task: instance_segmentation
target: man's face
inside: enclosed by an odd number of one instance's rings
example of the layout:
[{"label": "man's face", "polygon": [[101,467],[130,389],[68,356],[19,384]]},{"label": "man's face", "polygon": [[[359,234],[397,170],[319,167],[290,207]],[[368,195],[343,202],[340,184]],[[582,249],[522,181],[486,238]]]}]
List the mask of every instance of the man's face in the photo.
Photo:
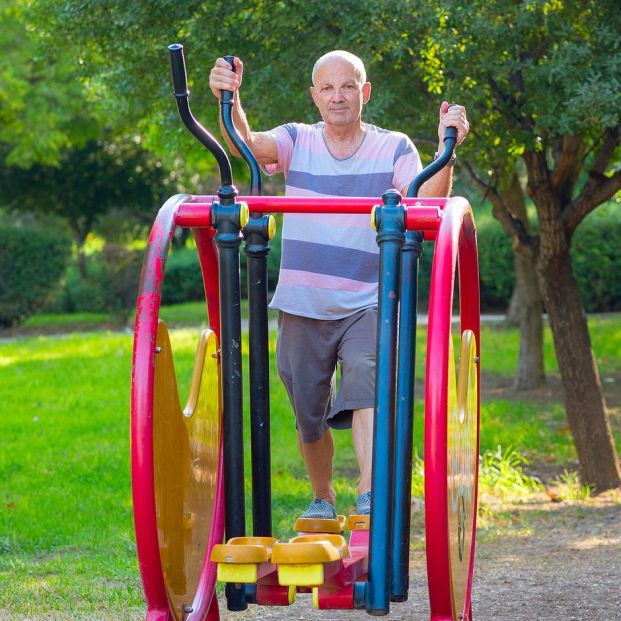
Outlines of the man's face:
[{"label": "man's face", "polygon": [[337,126],[345,126],[359,123],[363,106],[369,99],[371,87],[370,83],[362,83],[353,66],[349,62],[339,59],[331,59],[323,62],[316,70],[314,85],[310,90],[314,102],[318,109],[325,123]]}]

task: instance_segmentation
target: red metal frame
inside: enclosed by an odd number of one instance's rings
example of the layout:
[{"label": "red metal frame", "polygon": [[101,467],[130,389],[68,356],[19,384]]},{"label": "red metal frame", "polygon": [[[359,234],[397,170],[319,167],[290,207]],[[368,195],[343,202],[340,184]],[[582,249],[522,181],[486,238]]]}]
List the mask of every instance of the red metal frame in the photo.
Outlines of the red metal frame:
[{"label": "red metal frame", "polygon": [[[447,346],[451,335],[453,296],[456,269],[459,264],[460,319],[461,331],[469,329],[476,335],[477,356],[480,356],[479,284],[476,233],[472,211],[467,201],[462,198],[451,198],[447,203],[442,224],[437,235],[432,270],[429,309],[425,399],[425,491],[426,549],[431,616],[431,621],[452,621],[462,613],[464,621],[471,619],[471,592],[475,547],[477,478],[475,477],[474,497],[475,501],[468,583],[464,610],[453,610],[452,587],[448,531],[447,474],[447,422],[448,362],[449,350]],[[480,413],[477,405],[477,429]],[[477,434],[476,456],[479,451]],[[477,365],[477,377],[480,373],[480,365]]]},{"label": "red metal frame", "polygon": [[[452,611],[447,496],[447,426],[448,342],[450,335],[455,269],[459,264],[461,330],[470,329],[475,333],[478,357],[480,353],[478,266],[475,227],[471,209],[466,199],[413,199],[405,198],[407,229],[424,231],[425,238],[436,240],[430,291],[425,417],[425,469],[427,556],[432,621],[453,621],[458,613],[463,613],[466,620],[471,618],[470,601],[474,554],[475,511],[469,569],[469,580],[464,611]],[[147,605],[146,621],[173,621],[169,608],[159,552],[155,504],[153,448],[153,409],[154,351],[165,263],[175,226],[192,227],[202,268],[210,325],[220,339],[217,255],[211,228],[211,204],[218,197],[178,195],[168,200],[158,214],[151,233],[142,275],[136,313],[132,377],[131,432],[132,482],[137,549]],[[273,197],[245,196],[238,199],[247,202],[251,212],[272,213],[369,213],[379,200],[365,197]],[[212,546],[222,540],[224,528],[222,457],[220,453],[213,525],[197,592],[187,621],[216,621],[219,617],[215,588],[216,566],[208,560]],[[345,600],[350,601],[350,592],[322,590],[320,594],[321,607],[342,607]],[[363,571],[359,549],[351,563],[342,565],[345,573],[359,576]]]},{"label": "red metal frame", "polygon": [[[168,200],[158,214],[150,235],[142,273],[135,320],[131,400],[131,446],[132,490],[137,551],[147,607],[146,621],[172,621],[160,558],[155,505],[153,446],[153,403],[155,343],[165,265],[172,236],[176,227],[179,205],[191,198],[187,195],[177,195]],[[205,619],[215,621],[219,618],[217,598],[213,597],[216,577],[216,566],[208,560],[211,547],[222,540],[224,530],[222,468],[221,455],[218,464],[218,480],[212,530],[206,552],[206,556],[193,605],[193,611],[188,617],[188,621]],[[205,285],[205,291],[211,328],[220,339],[217,264],[217,255],[210,231],[198,229],[194,231]]]},{"label": "red metal frame", "polygon": [[[241,196],[236,200],[247,202],[251,213],[315,213],[338,214],[369,214],[379,202],[377,198],[367,197],[332,197],[262,196]],[[403,203],[406,207],[406,229],[423,231],[425,240],[433,240],[442,218],[442,212],[448,199],[436,198],[404,198]],[[189,202],[180,205],[177,217],[177,225],[191,227],[211,227],[211,205],[218,198],[214,196],[196,196]]]}]

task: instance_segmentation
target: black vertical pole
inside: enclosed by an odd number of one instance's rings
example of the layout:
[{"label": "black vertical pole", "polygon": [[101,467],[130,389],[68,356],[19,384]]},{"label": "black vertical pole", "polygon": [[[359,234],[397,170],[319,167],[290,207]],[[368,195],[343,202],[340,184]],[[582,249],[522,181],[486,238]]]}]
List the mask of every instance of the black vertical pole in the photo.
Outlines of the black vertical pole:
[{"label": "black vertical pole", "polygon": [[[269,390],[269,348],[267,306],[267,256],[270,250],[268,242],[273,235],[274,217],[254,214],[243,231],[246,238],[244,249],[247,256],[247,268],[249,311],[249,362],[252,483],[253,535],[258,536],[272,536],[271,499],[270,415]],[[251,150],[238,133],[232,119],[233,93],[229,91],[222,91],[221,102],[222,120],[227,134],[248,166],[251,174],[250,195],[261,195],[261,183],[260,168]],[[234,56],[223,56],[234,72]]]},{"label": "black vertical pole", "polygon": [[418,264],[422,249],[423,235],[417,231],[408,231],[405,235],[405,242],[401,253],[399,334],[395,435],[395,475],[392,554],[391,601],[406,601],[408,596],[411,504],[412,457],[413,435],[416,321]]},{"label": "black vertical pole", "polygon": [[390,587],[393,495],[394,457],[394,422],[397,331],[400,253],[404,241],[405,217],[400,194],[393,189],[383,195],[383,206],[377,208],[375,213],[380,261],[378,305],[378,315],[373,452],[371,520],[368,581],[365,590],[365,608],[370,614],[381,615],[389,613]]},{"label": "black vertical pole", "polygon": [[264,216],[250,220],[245,227],[246,241],[244,248],[247,258],[248,293],[249,303],[249,351],[250,409],[252,464],[252,491],[253,535],[258,536],[272,536],[271,489],[270,422],[269,379],[269,349],[267,303],[268,284],[267,279],[267,256],[270,250],[268,240],[273,237],[275,224],[273,216]]},{"label": "black vertical pole", "polygon": [[[241,242],[240,229],[247,222],[247,205],[235,202],[236,190],[232,185],[219,189],[220,204],[214,203],[212,210],[212,223],[216,230],[215,241],[218,247],[221,332],[221,366],[222,388],[224,488],[226,538],[245,536],[244,462],[243,453],[242,343],[241,334],[239,247]],[[225,590],[228,610],[240,611],[247,608],[243,584],[227,583]]]}]

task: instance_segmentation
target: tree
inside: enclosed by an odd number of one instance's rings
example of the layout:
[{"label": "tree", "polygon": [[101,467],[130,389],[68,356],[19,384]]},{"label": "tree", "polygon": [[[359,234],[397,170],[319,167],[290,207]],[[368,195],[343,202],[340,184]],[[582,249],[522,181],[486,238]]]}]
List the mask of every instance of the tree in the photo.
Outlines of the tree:
[{"label": "tree", "polygon": [[0,190],[7,208],[15,210],[29,210],[46,214],[53,213],[65,219],[73,235],[78,251],[78,264],[82,277],[86,276],[86,265],[82,249],[84,242],[100,217],[116,208],[126,217],[144,212],[154,213],[170,190],[166,186],[166,174],[159,161],[134,141],[119,142],[107,140],[90,141],[81,149],[69,149],[61,154],[58,167],[35,164],[28,169],[15,166],[0,168]]},{"label": "tree", "polygon": [[[191,79],[207,71],[216,55],[233,53],[245,59],[247,71],[242,94],[250,120],[259,130],[288,120],[316,120],[316,114],[303,92],[309,84],[310,61],[331,48],[351,49],[366,60],[374,91],[367,118],[419,137],[418,145],[434,145],[437,109],[443,96],[464,103],[470,111],[474,136],[459,149],[472,174],[492,200],[495,214],[511,235],[518,271],[536,273],[538,287],[530,287],[529,317],[540,317],[539,293],[549,315],[565,392],[567,414],[578,455],[582,480],[600,490],[620,485],[621,475],[589,337],[585,314],[570,264],[571,237],[586,216],[620,189],[619,144],[621,53],[621,13],[612,0],[528,0],[411,2],[404,0],[327,3],[312,0],[266,3],[260,0],[179,3],[173,7],[163,0],[125,10],[120,0],[76,5],[41,0],[48,23],[62,23],[63,39],[68,31],[105,61],[115,78],[107,83],[120,94],[120,74],[124,91],[137,93],[141,85],[167,84],[165,44],[175,39],[187,45]],[[169,9],[176,30],[163,33],[161,14]],[[209,98],[206,75],[194,103]],[[143,114],[146,104],[135,97],[133,114]],[[536,218],[529,222],[527,197],[535,204]],[[522,169],[527,182],[524,191],[515,173]],[[210,103],[208,118],[215,120],[216,106]]]},{"label": "tree", "polygon": [[[553,335],[565,396],[566,412],[577,452],[583,481],[601,491],[621,484],[621,474],[591,345],[585,313],[571,265],[571,241],[576,230],[586,216],[621,189],[619,124],[621,116],[618,94],[621,89],[621,14],[610,2],[506,2],[491,4],[477,1],[464,5],[444,2],[436,5],[437,25],[433,41],[441,50],[442,66],[446,70],[442,81],[449,90],[465,92],[477,114],[475,136],[480,150],[473,158],[472,172],[493,199],[495,215],[510,234],[516,254],[528,265],[533,265]],[[518,158],[525,168],[527,193],[536,208],[536,228],[529,221],[514,177]]]},{"label": "tree", "polygon": [[25,0],[14,0],[10,2],[0,2],[0,38],[3,60],[0,70],[0,141],[4,146],[6,164],[27,167],[36,162],[51,165],[57,164],[60,152],[71,146],[83,146],[87,140],[96,136],[100,129],[93,107],[87,104],[87,90],[82,82],[76,78],[75,66],[77,61],[72,51],[60,47],[52,57],[47,57],[41,52],[46,33],[34,25],[31,19],[32,14]]}]

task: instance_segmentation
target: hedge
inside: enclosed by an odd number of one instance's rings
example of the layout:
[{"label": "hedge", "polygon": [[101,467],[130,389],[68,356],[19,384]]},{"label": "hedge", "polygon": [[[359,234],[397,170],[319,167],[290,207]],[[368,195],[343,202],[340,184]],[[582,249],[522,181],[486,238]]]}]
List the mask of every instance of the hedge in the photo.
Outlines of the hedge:
[{"label": "hedge", "polygon": [[0,327],[6,328],[16,325],[43,308],[56,292],[60,281],[67,267],[71,252],[71,242],[68,237],[56,231],[30,227],[18,227],[0,224]]}]

